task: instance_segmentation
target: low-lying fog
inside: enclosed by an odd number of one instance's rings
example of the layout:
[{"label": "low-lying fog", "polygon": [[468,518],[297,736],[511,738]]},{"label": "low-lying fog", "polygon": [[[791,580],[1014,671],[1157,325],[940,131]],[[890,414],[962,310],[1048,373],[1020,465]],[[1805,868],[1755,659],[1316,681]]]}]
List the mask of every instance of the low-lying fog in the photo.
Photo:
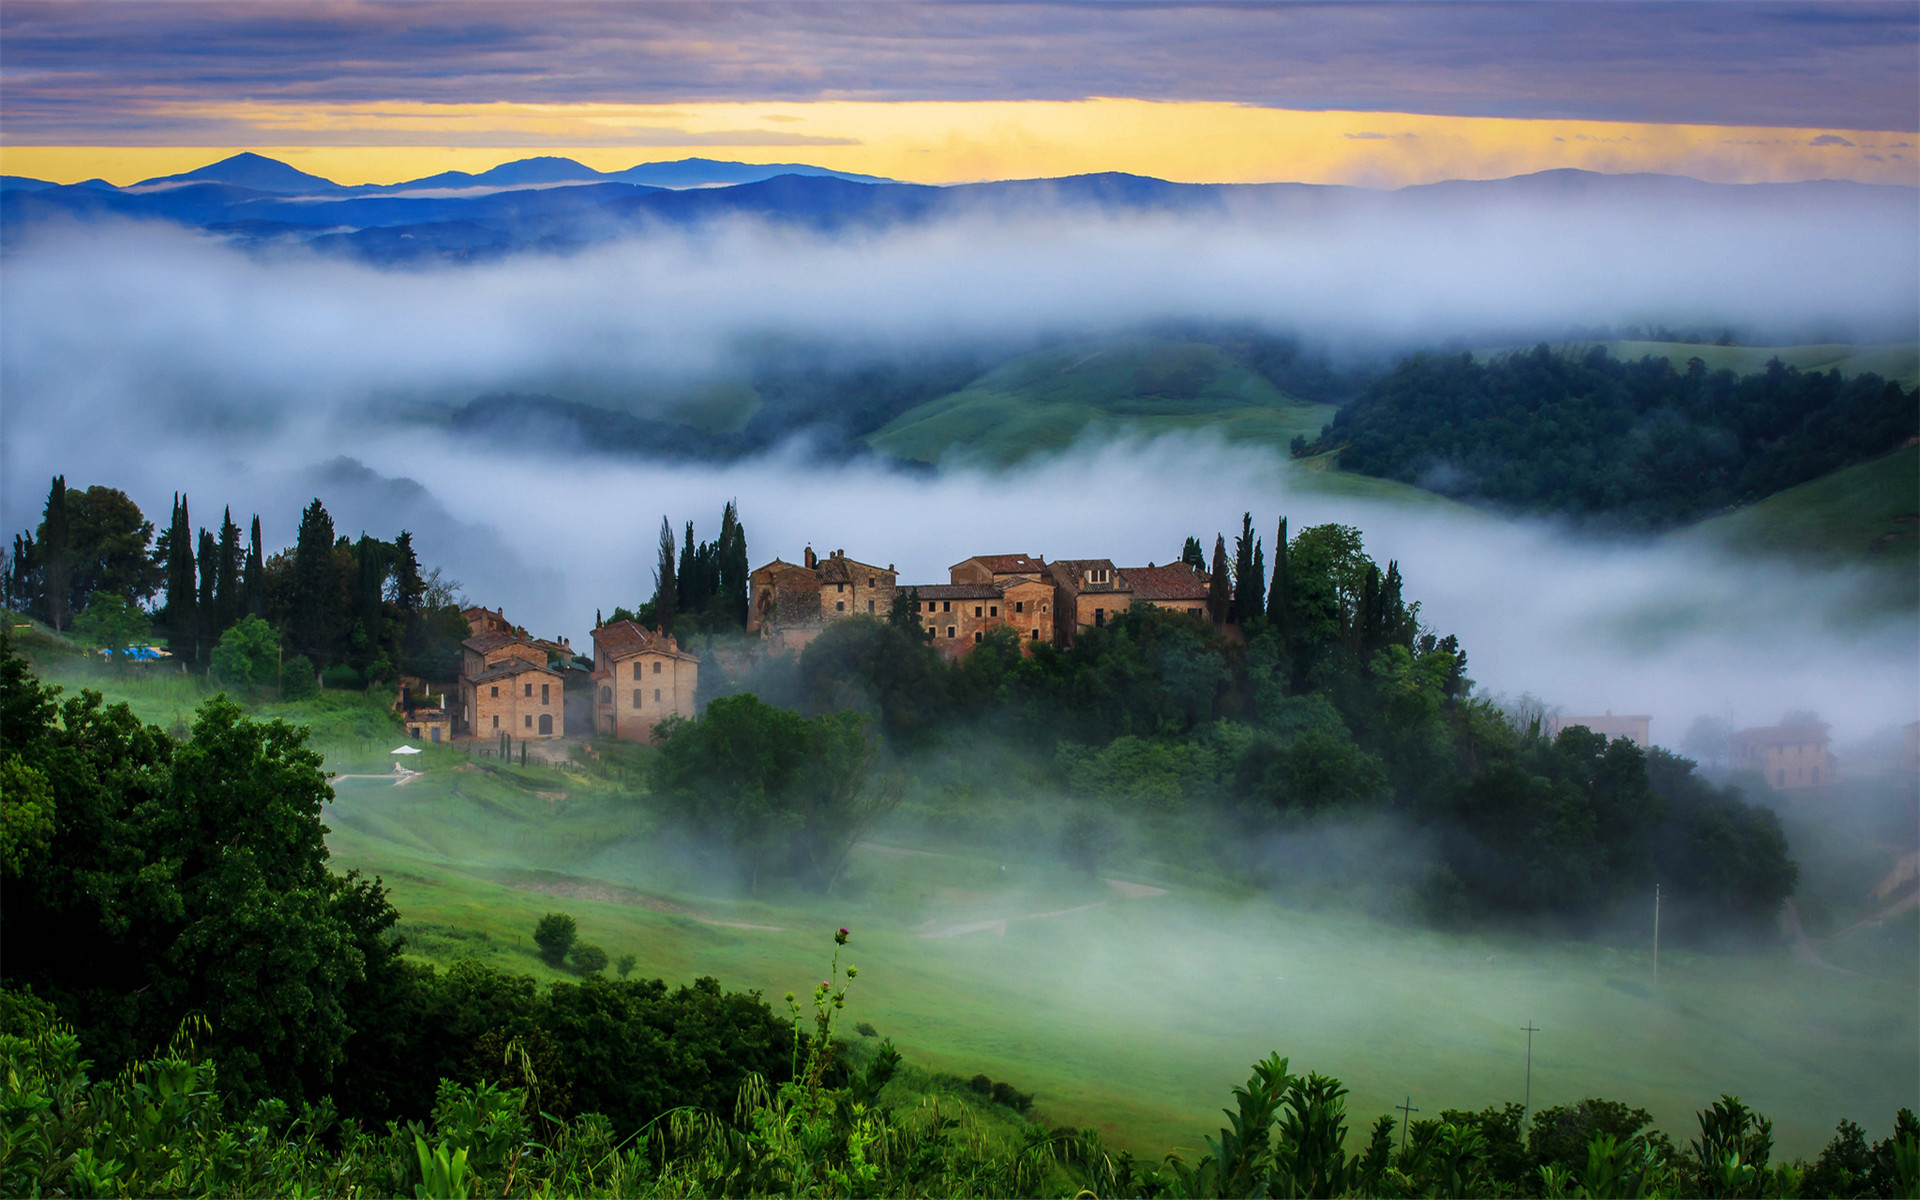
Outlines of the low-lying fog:
[{"label": "low-lying fog", "polygon": [[812,547],[899,566],[904,582],[944,582],[948,564],[983,551],[1166,562],[1190,536],[1234,530],[1247,509],[1270,540],[1275,518],[1359,525],[1374,556],[1398,559],[1431,627],[1460,634],[1483,690],[1535,694],[1568,712],[1650,712],[1656,739],[1673,745],[1694,716],[1731,709],[1736,723],[1773,722],[1786,709],[1817,709],[1846,738],[1914,719],[1920,706],[1920,637],[1911,614],[1870,615],[1858,577],[1726,556],[1690,542],[1602,543],[1446,506],[1396,508],[1312,490],[1270,453],[1192,439],[1087,448],[1007,474],[902,475],[869,463],[823,465],[797,450],[724,466],[672,466],[454,438],[419,413],[495,390],[642,395],[654,380],[725,372],[743,340],[775,335],[876,351],[1047,331],[1086,334],[1169,317],[1251,321],[1336,347],[1402,345],[1501,330],[1654,322],[1910,336],[1920,304],[1909,198],[1838,214],[1817,209],[1642,210],[1536,205],[1405,220],[1323,220],[1307,228],[1269,219],[1086,218],[955,224],[835,238],[742,225],[650,237],[571,257],[522,256],[489,265],[384,271],[305,255],[246,255],[174,229],[109,225],[37,235],[10,255],[2,278],[0,517],[8,534],[36,523],[49,475],[125,488],[157,522],[183,489],[200,524],[259,511],[270,547],[290,543],[300,505],[319,494],[343,533],[414,531],[423,557],[537,632],[583,639],[594,612],[645,598],[660,517],[693,518],[708,538],[724,500],[738,498],[755,563]]}]

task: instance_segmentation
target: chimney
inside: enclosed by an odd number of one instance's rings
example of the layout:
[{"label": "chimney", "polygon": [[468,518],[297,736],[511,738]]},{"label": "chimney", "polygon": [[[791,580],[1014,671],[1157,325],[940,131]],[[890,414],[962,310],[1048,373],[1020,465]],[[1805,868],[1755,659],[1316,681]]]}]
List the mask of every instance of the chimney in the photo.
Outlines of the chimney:
[{"label": "chimney", "polygon": [[809,544],[804,550],[803,559],[804,566],[809,570],[817,568],[819,560]]}]

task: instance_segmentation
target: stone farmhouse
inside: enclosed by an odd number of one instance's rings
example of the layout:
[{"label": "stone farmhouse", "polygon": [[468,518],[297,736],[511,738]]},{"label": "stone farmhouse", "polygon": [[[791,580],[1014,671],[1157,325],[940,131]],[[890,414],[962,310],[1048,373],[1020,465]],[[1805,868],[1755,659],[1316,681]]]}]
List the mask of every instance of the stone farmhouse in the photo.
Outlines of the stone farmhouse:
[{"label": "stone farmhouse", "polygon": [[547,666],[547,653],[522,636],[511,632],[485,632],[462,642],[463,664],[460,681],[460,707],[456,715],[456,733],[480,737],[506,733],[518,739],[553,739],[565,736],[563,675]]},{"label": "stone farmhouse", "polygon": [[696,712],[699,657],[680,649],[672,635],[647,630],[627,619],[596,628],[592,634],[595,650],[592,677],[595,690],[594,722],[597,735],[651,743],[654,726],[670,717],[692,718]]},{"label": "stone farmhouse", "polygon": [[1729,737],[1729,766],[1736,771],[1758,771],[1775,790],[1790,791],[1816,788],[1838,782],[1838,767],[1829,754],[1829,727],[1825,722],[1744,729]]},{"label": "stone farmhouse", "polygon": [[836,550],[823,560],[808,546],[799,565],[777,559],[750,572],[747,630],[775,640],[783,649],[801,649],[822,631],[830,621],[858,615],[884,620],[891,614],[896,590],[896,572],[891,564],[883,568],[846,557],[844,550]]}]

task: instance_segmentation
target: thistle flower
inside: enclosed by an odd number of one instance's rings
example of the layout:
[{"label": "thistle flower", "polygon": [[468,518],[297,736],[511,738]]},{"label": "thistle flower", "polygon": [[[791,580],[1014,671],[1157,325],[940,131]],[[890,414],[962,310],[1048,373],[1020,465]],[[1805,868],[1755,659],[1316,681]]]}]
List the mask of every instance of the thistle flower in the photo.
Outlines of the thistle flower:
[{"label": "thistle flower", "polygon": [[858,968],[854,966],[849,966],[846,973],[849,980],[857,977],[858,973]]},{"label": "thistle flower", "polygon": [[834,939],[837,945],[843,945],[847,943],[849,936],[849,930],[845,927],[840,927],[837,931]]}]

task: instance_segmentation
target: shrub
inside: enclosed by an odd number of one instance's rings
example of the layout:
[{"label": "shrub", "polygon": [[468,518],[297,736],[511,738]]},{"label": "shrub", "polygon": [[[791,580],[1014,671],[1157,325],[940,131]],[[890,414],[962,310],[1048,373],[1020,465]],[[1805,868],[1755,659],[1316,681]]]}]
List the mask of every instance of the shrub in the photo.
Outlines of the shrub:
[{"label": "shrub", "polygon": [[268,623],[257,616],[250,615],[225,631],[211,654],[211,666],[214,676],[223,683],[248,688],[266,687],[274,683],[279,664],[279,636]]},{"label": "shrub", "polygon": [[615,961],[615,970],[621,979],[626,979],[637,966],[637,956],[631,953],[627,953],[619,956]]},{"label": "shrub", "polygon": [[877,1029],[869,1022],[862,1021],[855,1025],[855,1031],[861,1036],[865,1038],[872,1038],[877,1036]]},{"label": "shrub", "polygon": [[993,1081],[984,1074],[976,1074],[969,1082],[969,1086],[974,1092],[984,1095],[990,1095],[993,1088]]},{"label": "shrub", "polygon": [[348,664],[338,664],[325,670],[320,678],[324,688],[342,690],[361,690],[365,686],[360,673]]},{"label": "shrub", "polygon": [[306,655],[298,655],[285,661],[280,672],[282,698],[286,700],[301,700],[311,698],[319,692],[319,685],[313,664]]},{"label": "shrub", "polygon": [[537,925],[534,937],[542,959],[552,966],[558,968],[563,964],[577,937],[576,923],[570,915],[563,913],[549,913],[544,916]]},{"label": "shrub", "polygon": [[605,950],[598,946],[588,943],[576,943],[572,948],[569,956],[576,970],[584,975],[597,973],[605,970],[609,962],[609,957]]}]

